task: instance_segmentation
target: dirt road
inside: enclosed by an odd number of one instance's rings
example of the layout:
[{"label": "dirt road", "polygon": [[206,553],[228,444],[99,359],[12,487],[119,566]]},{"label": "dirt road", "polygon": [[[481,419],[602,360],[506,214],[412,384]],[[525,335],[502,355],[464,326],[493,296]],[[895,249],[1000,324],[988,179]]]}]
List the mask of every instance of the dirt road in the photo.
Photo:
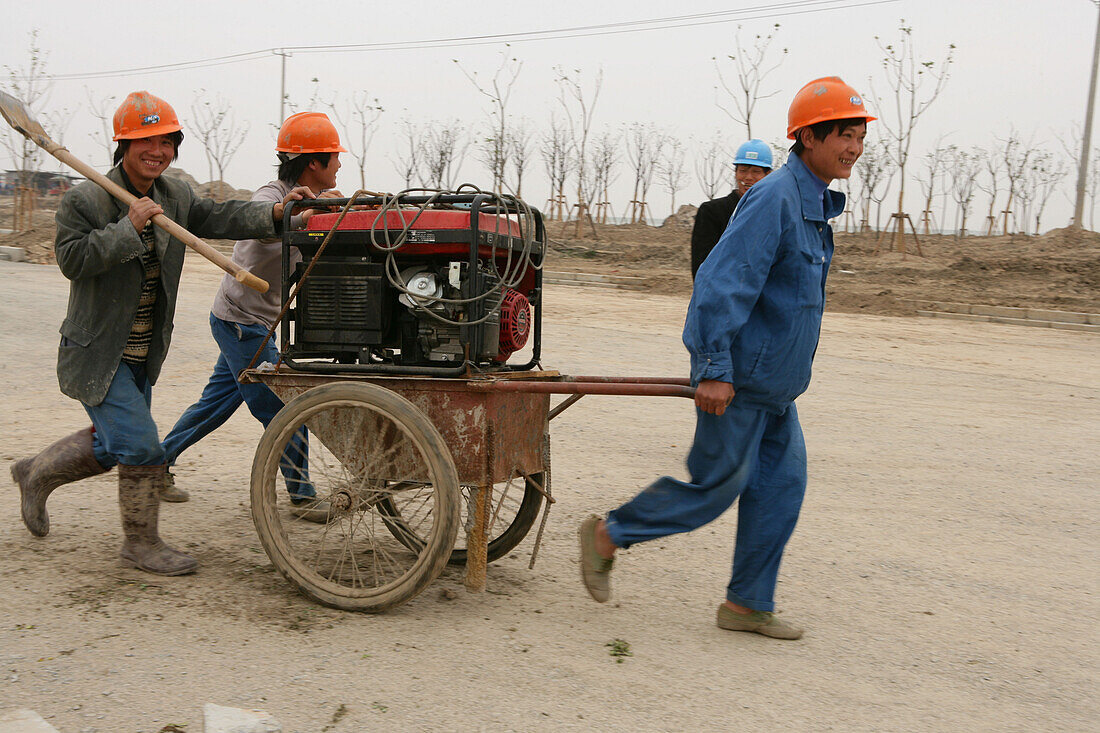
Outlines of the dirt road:
[{"label": "dirt road", "polygon": [[[1100,667],[1096,560],[1100,425],[1100,340],[1086,333],[933,320],[831,314],[826,317],[813,386],[798,403],[810,453],[810,482],[801,522],[788,548],[777,599],[783,613],[809,629],[802,641],[781,642],[718,630],[712,619],[727,580],[736,511],[690,535],[667,538],[623,552],[614,576],[614,603],[591,603],[578,582],[574,529],[583,516],[612,508],[660,473],[681,474],[694,420],[690,403],[670,398],[587,397],[553,423],[555,507],[535,571],[526,569],[531,539],[490,568],[488,593],[466,594],[459,570],[451,570],[410,603],[380,617],[342,613],[314,605],[293,592],[264,556],[248,515],[246,481],[261,427],[244,411],[181,459],[178,482],[192,491],[192,502],[163,508],[162,533],[197,556],[203,567],[194,577],[159,579],[119,567],[119,525],[114,473],[61,489],[49,501],[53,532],[37,540],[21,526],[16,489],[0,490],[0,706],[33,707],[62,732],[157,731],[172,723],[199,731],[203,702],[270,711],[291,731],[438,730],[1085,730],[1100,718],[1094,684]],[[79,405],[57,393],[53,359],[68,289],[55,267],[0,262],[0,357],[5,440],[0,465],[5,483],[9,462],[88,422]],[[684,374],[687,361],[678,340],[685,298],[561,287],[547,294],[546,366],[586,374]],[[199,392],[217,355],[205,323],[219,273],[189,257],[170,359],[155,391],[154,414],[163,432]],[[607,643],[626,641],[634,655],[616,664]]]}]

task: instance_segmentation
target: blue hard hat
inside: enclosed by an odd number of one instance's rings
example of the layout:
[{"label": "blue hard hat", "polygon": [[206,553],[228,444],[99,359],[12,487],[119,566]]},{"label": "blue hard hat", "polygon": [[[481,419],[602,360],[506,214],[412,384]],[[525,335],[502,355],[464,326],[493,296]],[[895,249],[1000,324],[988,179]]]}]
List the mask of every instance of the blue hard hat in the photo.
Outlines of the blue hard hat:
[{"label": "blue hard hat", "polygon": [[770,146],[760,139],[753,139],[744,143],[737,149],[735,158],[734,165],[742,164],[759,166],[770,170],[772,167],[772,152]]}]

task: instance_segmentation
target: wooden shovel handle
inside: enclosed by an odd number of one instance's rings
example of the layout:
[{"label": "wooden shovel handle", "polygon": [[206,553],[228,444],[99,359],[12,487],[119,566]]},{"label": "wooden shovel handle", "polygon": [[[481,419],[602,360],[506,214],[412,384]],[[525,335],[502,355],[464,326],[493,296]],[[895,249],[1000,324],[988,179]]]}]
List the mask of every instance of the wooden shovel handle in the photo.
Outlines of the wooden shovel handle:
[{"label": "wooden shovel handle", "polygon": [[[267,292],[270,284],[241,267],[231,259],[215,249],[209,244],[163,214],[157,214],[152,219],[153,224],[167,232],[235,278],[239,282],[261,293]],[[71,154],[67,149],[60,148],[51,152],[54,156],[103,188],[114,197],[129,206],[138,199],[134,195]]]}]

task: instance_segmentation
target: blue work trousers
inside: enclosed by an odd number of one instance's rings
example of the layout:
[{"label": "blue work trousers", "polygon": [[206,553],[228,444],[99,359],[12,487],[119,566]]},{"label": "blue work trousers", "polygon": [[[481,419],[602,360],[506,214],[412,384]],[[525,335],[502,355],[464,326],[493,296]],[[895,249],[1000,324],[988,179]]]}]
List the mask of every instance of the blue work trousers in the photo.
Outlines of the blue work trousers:
[{"label": "blue work trousers", "polygon": [[[265,341],[268,329],[262,325],[236,323],[220,319],[210,314],[211,332],[220,350],[219,358],[199,400],[186,410],[163,441],[164,456],[169,465],[173,465],[180,454],[226,422],[244,402],[253,415],[266,428],[284,403],[265,385],[257,383],[240,383],[236,376],[249,365],[262,343],[263,349],[256,363],[278,362],[278,351],[273,337]],[[303,427],[285,449],[281,469],[291,496],[314,497],[315,491],[308,479],[308,435]]]},{"label": "blue work trousers", "polygon": [[607,527],[611,540],[619,547],[693,530],[716,519],[739,498],[738,521],[732,572],[726,596],[731,602],[760,611],[774,611],[774,591],[783,550],[797,522],[807,480],[805,443],[793,403],[783,415],[731,406],[720,417],[697,409],[697,429],[687,463],[691,478],[689,483],[664,476],[607,516]]},{"label": "blue work trousers", "polygon": [[150,411],[152,390],[147,378],[144,364],[119,363],[103,402],[94,406],[82,403],[94,426],[93,451],[95,458],[106,470],[118,464],[135,466],[158,465],[166,463],[158,437],[158,431]]}]

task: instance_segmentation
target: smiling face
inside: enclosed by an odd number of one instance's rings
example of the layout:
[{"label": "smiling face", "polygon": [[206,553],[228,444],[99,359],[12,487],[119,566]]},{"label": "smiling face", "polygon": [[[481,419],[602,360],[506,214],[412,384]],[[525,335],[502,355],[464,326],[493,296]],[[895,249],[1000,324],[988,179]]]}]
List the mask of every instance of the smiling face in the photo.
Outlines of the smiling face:
[{"label": "smiling face", "polygon": [[771,170],[757,165],[740,164],[735,165],[735,180],[737,192],[742,196],[756,183],[763,179]]},{"label": "smiling face", "polygon": [[866,132],[866,123],[859,123],[839,130],[834,128],[823,140],[818,140],[809,128],[803,128],[799,133],[804,149],[800,156],[803,163],[816,175],[828,184],[833,180],[841,178],[846,179],[850,177],[855,163],[862,154]]},{"label": "smiling face", "polygon": [[154,180],[164,172],[174,159],[176,151],[175,143],[170,135],[158,135],[150,137],[130,140],[127,148],[123,155],[122,166],[133,186],[142,193],[147,193]]}]

